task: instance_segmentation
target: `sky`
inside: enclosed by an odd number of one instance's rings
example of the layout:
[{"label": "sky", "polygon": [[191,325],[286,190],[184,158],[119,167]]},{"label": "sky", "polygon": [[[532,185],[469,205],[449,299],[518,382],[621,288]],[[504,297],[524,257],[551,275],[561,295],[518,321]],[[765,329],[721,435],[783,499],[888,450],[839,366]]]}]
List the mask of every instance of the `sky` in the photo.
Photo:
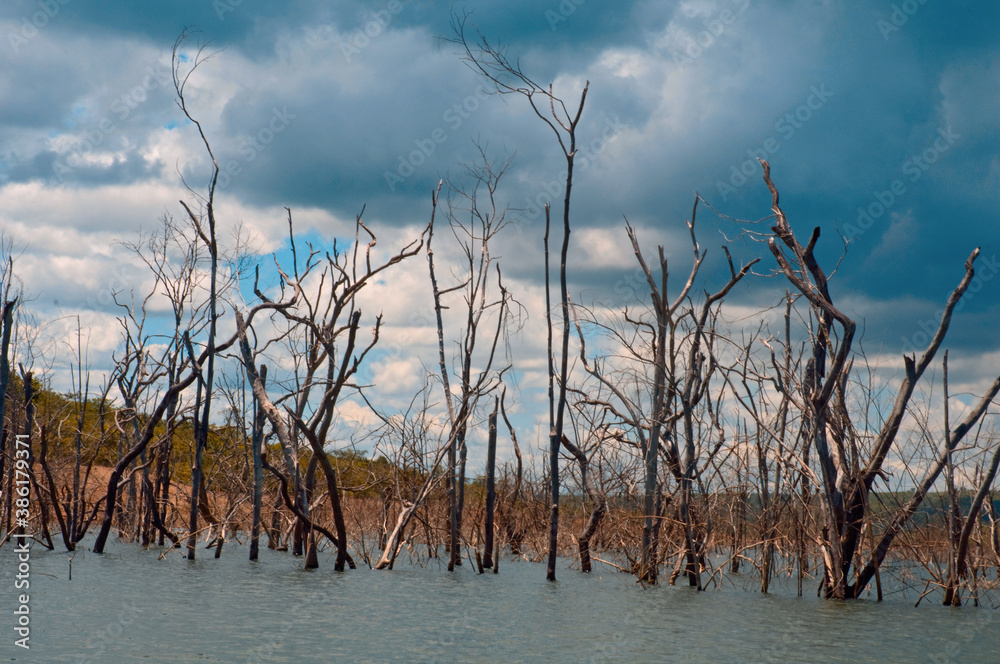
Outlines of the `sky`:
[{"label": "sky", "polygon": [[[634,225],[645,248],[662,245],[675,273],[686,274],[692,253],[685,223],[699,194],[698,239],[706,250],[705,289],[725,281],[724,243],[739,262],[763,258],[726,303],[747,316],[776,302],[787,285],[774,275],[774,257],[746,231],[767,231],[770,200],[756,157],[768,158],[789,222],[803,238],[820,226],[819,257],[833,277],[833,299],[856,320],[865,352],[892,364],[917,347],[978,246],[977,277],[947,337],[957,382],[970,392],[990,381],[1000,365],[1000,217],[1000,4],[979,1],[689,0],[678,2],[526,1],[450,3],[412,0],[274,3],[257,0],[5,0],[0,9],[0,220],[33,313],[44,322],[53,381],[62,384],[77,314],[86,325],[87,359],[94,372],[106,371],[119,340],[112,293],[150,285],[149,275],[120,242],[133,242],[191,198],[181,180],[203,192],[209,166],[195,130],[176,107],[170,76],[171,46],[184,29],[193,29],[184,54],[200,42],[214,55],[191,77],[188,100],[224,168],[216,205],[224,230],[241,227],[261,257],[284,250],[287,206],[300,233],[320,244],[351,237],[359,211],[388,250],[419,236],[430,215],[430,193],[441,178],[463,182],[463,164],[475,163],[479,144],[492,159],[513,158],[499,191],[515,220],[492,249],[528,318],[513,352],[524,402],[515,407],[541,422],[537,391],[544,382],[540,203],[560,200],[563,158],[553,135],[520,97],[491,95],[489,82],[466,66],[451,39],[455,12],[509,54],[531,77],[574,106],[588,80],[573,198],[570,289],[575,302],[619,306],[636,269],[623,221]],[[390,402],[419,387],[421,366],[435,362],[433,328],[423,324],[431,301],[425,261],[418,257],[368,294],[386,317],[386,350],[371,371]],[[458,256],[443,238],[442,261]]]}]

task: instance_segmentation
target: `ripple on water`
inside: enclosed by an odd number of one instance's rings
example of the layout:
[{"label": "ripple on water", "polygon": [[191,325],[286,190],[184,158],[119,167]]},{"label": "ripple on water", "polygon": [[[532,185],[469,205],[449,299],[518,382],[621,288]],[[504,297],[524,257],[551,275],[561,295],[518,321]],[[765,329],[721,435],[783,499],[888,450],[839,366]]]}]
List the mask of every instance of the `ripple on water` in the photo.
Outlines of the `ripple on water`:
[{"label": "ripple on water", "polygon": [[[425,568],[403,567],[390,572],[356,571],[333,573],[333,556],[321,555],[320,570],[303,571],[301,559],[264,549],[259,562],[247,562],[247,548],[229,543],[218,561],[207,550],[193,563],[174,550],[158,561],[159,553],[116,542],[104,557],[81,550],[73,561],[73,581],[67,579],[69,553],[33,547],[31,587],[32,647],[29,652],[3,645],[10,661],[81,664],[85,662],[445,662],[605,662],[762,663],[1000,661],[1000,615],[991,609],[948,609],[928,603],[915,610],[910,601],[838,603],[730,589],[699,594],[685,587],[640,588],[630,577],[614,572],[584,575],[565,567],[554,584],[544,581],[544,566],[521,562],[503,562],[500,574],[479,576],[467,567],[451,575],[434,562]],[[12,551],[0,548],[0,573],[9,580],[14,567]],[[8,580],[3,596],[10,599],[14,593]]]}]

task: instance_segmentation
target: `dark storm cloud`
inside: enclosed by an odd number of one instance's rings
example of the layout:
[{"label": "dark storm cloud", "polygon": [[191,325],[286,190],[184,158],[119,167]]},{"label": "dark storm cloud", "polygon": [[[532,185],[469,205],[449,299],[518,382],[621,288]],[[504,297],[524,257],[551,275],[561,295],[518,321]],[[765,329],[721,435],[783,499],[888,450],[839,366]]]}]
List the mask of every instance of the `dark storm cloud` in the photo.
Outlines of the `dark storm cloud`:
[{"label": "dark storm cloud", "polygon": [[[574,199],[575,227],[621,230],[623,215],[647,231],[651,247],[661,242],[679,268],[690,252],[682,231],[696,191],[712,204],[700,211],[699,238],[711,251],[708,275],[724,268],[719,247],[727,236],[738,261],[761,255],[772,268],[766,249],[740,233],[767,229],[727,219],[759,220],[771,211],[756,157],[767,157],[793,227],[803,234],[821,226],[820,256],[831,267],[844,251],[838,232],[852,240],[834,285],[836,295],[911,302],[885,320],[868,311],[868,338],[902,339],[906,327],[946,297],[972,247],[982,246],[984,260],[998,252],[997,201],[1000,196],[1000,77],[995,34],[1000,8],[989,2],[869,2],[860,7],[836,1],[759,3],[745,0],[616,3],[574,0],[453,5],[434,2],[309,2],[285,4],[233,0],[132,3],[67,0],[15,52],[9,41],[43,6],[23,0],[0,7],[10,65],[0,69],[5,101],[0,107],[0,182],[44,181],[110,119],[114,125],[92,149],[105,157],[79,161],[63,179],[79,187],[171,177],[175,164],[155,147],[166,140],[193,145],[192,128],[181,122],[167,86],[159,86],[123,118],[114,103],[142,83],[146,64],[166,61],[172,42],[186,25],[199,27],[198,39],[224,49],[198,73],[214,87],[198,100],[223,171],[222,191],[254,206],[320,207],[348,219],[364,205],[383,224],[410,224],[427,218],[430,191],[441,177],[461,177],[461,163],[475,160],[477,140],[494,156],[517,153],[502,192],[521,215],[520,234],[505,241],[513,274],[532,275],[543,202],[559,202],[564,163],[551,131],[535,117],[523,98],[489,96],[484,81],[465,67],[450,37],[454,11],[502,44],[540,84],[553,81],[571,106],[584,79],[591,83],[583,124]],[[954,337],[956,344],[986,347],[982,320],[993,320],[997,280],[968,302],[967,314],[982,316]],[[575,277],[580,288],[599,288],[626,267],[588,263],[582,247]],[[202,181],[206,164],[188,161],[182,167],[189,182]]]}]

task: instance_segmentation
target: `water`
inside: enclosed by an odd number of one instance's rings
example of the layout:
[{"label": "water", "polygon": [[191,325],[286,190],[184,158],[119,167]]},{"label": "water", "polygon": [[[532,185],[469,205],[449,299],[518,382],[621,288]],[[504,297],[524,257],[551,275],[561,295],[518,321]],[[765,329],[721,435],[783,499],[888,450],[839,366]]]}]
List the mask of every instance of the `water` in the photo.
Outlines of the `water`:
[{"label": "water", "polygon": [[500,575],[479,575],[467,568],[450,575],[437,564],[378,573],[364,569],[335,574],[331,555],[321,555],[319,570],[303,571],[301,559],[264,549],[257,563],[246,561],[246,549],[229,544],[218,561],[202,550],[200,559],[190,564],[177,550],[158,561],[159,553],[115,542],[106,556],[78,552],[68,581],[68,553],[32,547],[30,563],[31,651],[13,646],[12,614],[19,591],[13,589],[15,554],[9,544],[0,549],[0,661],[59,663],[260,662],[649,662],[720,663],[951,662],[1000,663],[1000,612],[985,608],[950,609],[927,602],[915,609],[911,598],[840,603],[786,593],[766,596],[736,588],[698,593],[685,587],[640,588],[631,577],[610,570],[589,575],[560,568],[558,583],[545,583],[543,565],[502,561]]}]

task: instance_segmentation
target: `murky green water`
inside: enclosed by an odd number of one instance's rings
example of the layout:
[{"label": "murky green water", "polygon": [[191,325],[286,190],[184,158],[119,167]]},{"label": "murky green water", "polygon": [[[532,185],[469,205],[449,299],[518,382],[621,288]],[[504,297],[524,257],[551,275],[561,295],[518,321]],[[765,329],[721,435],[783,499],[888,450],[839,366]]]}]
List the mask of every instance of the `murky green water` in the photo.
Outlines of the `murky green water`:
[{"label": "murky green water", "polygon": [[467,569],[450,575],[433,563],[425,568],[378,572],[362,570],[334,574],[331,557],[321,557],[321,570],[306,572],[292,555],[263,550],[261,562],[248,563],[245,549],[229,545],[219,561],[208,552],[192,564],[175,551],[158,561],[158,553],[116,543],[105,557],[81,551],[73,562],[73,580],[68,581],[68,554],[34,545],[31,554],[31,651],[14,647],[13,616],[16,600],[13,546],[0,547],[1,661],[58,663],[261,662],[683,662],[687,663],[946,662],[1000,663],[1000,612],[989,609],[948,609],[928,602],[915,609],[910,599],[841,603],[783,595],[766,596],[736,588],[699,593],[680,587],[639,588],[629,576],[610,571],[587,576],[564,568],[557,583],[545,583],[543,566],[522,562],[502,563],[499,575],[478,575]]}]

